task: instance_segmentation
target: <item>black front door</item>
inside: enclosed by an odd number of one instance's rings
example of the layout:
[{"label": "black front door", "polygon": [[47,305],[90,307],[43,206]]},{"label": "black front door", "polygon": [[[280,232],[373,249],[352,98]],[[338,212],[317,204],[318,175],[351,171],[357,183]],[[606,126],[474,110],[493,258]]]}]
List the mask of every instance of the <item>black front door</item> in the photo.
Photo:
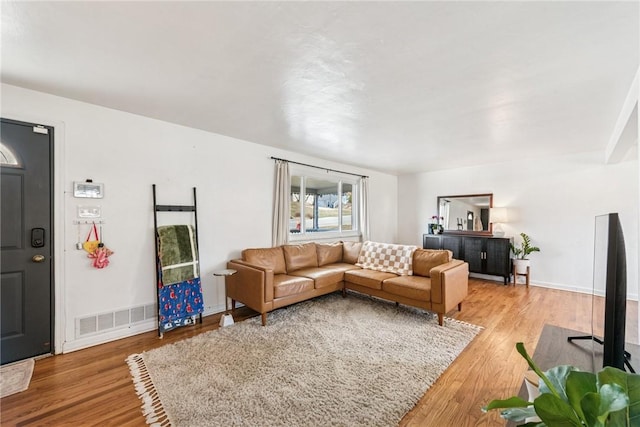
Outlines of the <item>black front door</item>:
[{"label": "black front door", "polygon": [[0,192],[0,276],[1,334],[0,351],[2,364],[52,352],[52,313],[53,256],[52,213],[52,191],[51,187],[52,167],[53,128],[40,126],[34,124],[2,119],[0,130]]}]

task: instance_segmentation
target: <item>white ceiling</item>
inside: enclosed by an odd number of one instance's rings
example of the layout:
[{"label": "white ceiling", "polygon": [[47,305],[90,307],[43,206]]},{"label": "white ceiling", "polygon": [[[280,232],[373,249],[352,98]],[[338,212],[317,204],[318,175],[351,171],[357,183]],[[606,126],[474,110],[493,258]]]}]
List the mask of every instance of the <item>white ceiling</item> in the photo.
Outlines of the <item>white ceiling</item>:
[{"label": "white ceiling", "polygon": [[405,173],[558,155],[605,148],[639,65],[639,2],[107,2],[2,2],[2,82],[16,85],[322,158],[394,173]]}]

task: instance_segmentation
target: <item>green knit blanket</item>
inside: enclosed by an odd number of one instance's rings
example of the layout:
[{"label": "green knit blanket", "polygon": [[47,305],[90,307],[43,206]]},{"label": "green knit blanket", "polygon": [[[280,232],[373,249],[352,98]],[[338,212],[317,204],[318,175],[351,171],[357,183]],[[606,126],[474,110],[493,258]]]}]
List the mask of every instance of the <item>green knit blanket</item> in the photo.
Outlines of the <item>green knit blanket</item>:
[{"label": "green knit blanket", "polygon": [[194,227],[190,225],[171,225],[158,227],[157,233],[159,252],[159,261],[162,272],[162,284],[167,285],[177,283],[192,279],[199,276],[199,272],[198,257]]}]

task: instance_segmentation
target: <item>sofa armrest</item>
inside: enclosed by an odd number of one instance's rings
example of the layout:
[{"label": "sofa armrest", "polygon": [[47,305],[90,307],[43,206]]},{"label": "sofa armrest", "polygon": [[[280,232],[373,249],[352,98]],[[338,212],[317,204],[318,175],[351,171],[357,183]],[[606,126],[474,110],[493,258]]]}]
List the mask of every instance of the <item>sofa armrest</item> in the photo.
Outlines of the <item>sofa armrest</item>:
[{"label": "sofa armrest", "polygon": [[436,266],[430,270],[431,284],[432,288],[431,293],[432,302],[444,305],[447,311],[453,308],[462,301],[468,292],[468,278],[469,276],[468,263],[454,259],[447,263]]},{"label": "sofa armrest", "polygon": [[253,309],[260,312],[264,312],[263,307],[267,304],[272,303],[274,291],[273,288],[273,270],[250,264],[241,260],[232,260],[227,263],[227,268],[237,270],[236,274],[225,277],[225,287],[227,297],[241,302]]}]

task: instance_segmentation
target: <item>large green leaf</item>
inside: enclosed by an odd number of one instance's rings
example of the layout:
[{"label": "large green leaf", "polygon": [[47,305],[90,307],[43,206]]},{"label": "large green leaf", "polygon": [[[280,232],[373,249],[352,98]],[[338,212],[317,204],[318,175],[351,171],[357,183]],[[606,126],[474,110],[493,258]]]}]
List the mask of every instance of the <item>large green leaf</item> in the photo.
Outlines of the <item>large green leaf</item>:
[{"label": "large green leaf", "polygon": [[520,407],[524,408],[532,405],[532,402],[529,402],[519,397],[515,396],[510,398],[502,400],[497,399],[492,401],[486,406],[481,409],[485,412],[489,410],[496,409],[513,408]]},{"label": "large green leaf", "polygon": [[591,427],[602,427],[604,423],[599,420],[599,410],[601,402],[601,396],[596,392],[590,392],[583,397],[581,401],[581,409],[583,413],[586,424]]},{"label": "large green leaf", "polygon": [[512,408],[506,409],[501,412],[501,417],[508,420],[515,422],[520,422],[532,417],[536,417],[537,415],[533,406],[525,408]]},{"label": "large green leaf", "polygon": [[519,353],[527,362],[530,368],[541,378],[548,389],[548,391],[557,397],[561,397],[560,396],[559,392],[555,389],[553,385],[547,377],[539,368],[531,358],[527,352],[522,342],[516,343],[516,348]]},{"label": "large green leaf", "polygon": [[605,384],[617,384],[621,387],[627,392],[627,378],[631,375],[617,368],[607,366],[597,373],[598,383],[599,387]]},{"label": "large green leaf", "polygon": [[628,417],[630,426],[636,426],[640,425],[640,375],[634,374],[627,374],[627,394],[629,398]]},{"label": "large green leaf", "polygon": [[625,408],[629,405],[629,399],[624,389],[617,384],[605,384],[600,388],[599,393],[601,397],[600,414],[601,417],[607,415],[611,412],[619,411]]},{"label": "large green leaf", "polygon": [[[598,393],[592,392],[585,395],[581,401],[581,405],[587,425],[597,427],[604,426],[607,421],[610,413],[620,411],[628,406],[628,397],[624,390],[617,384],[604,384],[600,389]],[[613,417],[616,424],[625,426],[627,420],[617,414]]]},{"label": "large green leaf", "polygon": [[627,416],[627,410],[623,408],[623,410],[612,412],[609,416],[606,426],[609,427],[625,427],[634,426],[638,424],[633,424],[628,421]]},{"label": "large green leaf", "polygon": [[[545,374],[563,400],[568,401],[566,386],[569,375],[573,372],[578,370],[577,368],[567,365],[559,365],[545,372]],[[552,393],[544,381],[539,387],[540,393]],[[594,386],[595,384],[595,376],[594,378]]]},{"label": "large green leaf", "polygon": [[610,367],[606,367],[598,373],[598,382],[600,386],[607,384],[616,384],[623,388],[629,399],[629,403],[628,407],[621,411],[612,412],[610,416],[611,418],[610,425],[615,426],[620,425],[624,426],[628,425],[631,426],[640,425],[640,375],[628,373],[616,368]]},{"label": "large green leaf", "polygon": [[542,421],[549,427],[582,427],[583,425],[571,406],[563,399],[555,395],[546,393],[548,394],[542,394],[534,400],[534,407],[537,414]]},{"label": "large green leaf", "polygon": [[494,409],[504,409],[501,413],[501,417],[510,421],[519,422],[523,421],[527,418],[536,416],[536,413],[533,407],[533,403],[522,399],[517,396],[516,396],[503,400],[493,400],[486,406],[481,409],[485,412]]},{"label": "large green leaf", "polygon": [[575,371],[571,371],[568,376],[566,382],[566,391],[569,404],[572,406],[580,418],[584,420],[585,416],[581,406],[581,401],[587,393],[597,393],[597,379],[595,374],[589,372]]}]

